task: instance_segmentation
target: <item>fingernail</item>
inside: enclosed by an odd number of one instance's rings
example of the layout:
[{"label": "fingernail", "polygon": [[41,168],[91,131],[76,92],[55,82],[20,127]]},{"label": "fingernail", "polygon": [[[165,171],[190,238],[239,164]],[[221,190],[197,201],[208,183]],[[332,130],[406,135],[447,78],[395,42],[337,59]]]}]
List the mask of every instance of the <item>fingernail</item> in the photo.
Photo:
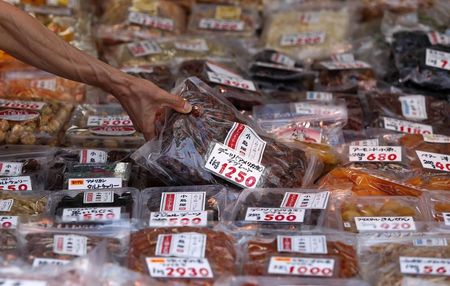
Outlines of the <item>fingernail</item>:
[{"label": "fingernail", "polygon": [[184,112],[186,113],[190,113],[192,110],[192,106],[189,102],[185,100],[185,102],[183,108]]}]

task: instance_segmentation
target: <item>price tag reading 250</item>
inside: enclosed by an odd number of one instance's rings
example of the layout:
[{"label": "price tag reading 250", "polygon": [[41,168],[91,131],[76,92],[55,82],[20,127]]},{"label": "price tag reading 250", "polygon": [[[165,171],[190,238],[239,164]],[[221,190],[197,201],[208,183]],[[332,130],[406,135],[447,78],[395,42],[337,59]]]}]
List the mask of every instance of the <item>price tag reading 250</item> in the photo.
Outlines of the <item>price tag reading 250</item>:
[{"label": "price tag reading 250", "polygon": [[254,188],[257,186],[262,174],[263,174],[265,167],[256,162],[251,161],[241,156],[234,150],[220,143],[215,143],[209,156],[206,161],[205,168],[214,174],[241,187],[248,188]]}]

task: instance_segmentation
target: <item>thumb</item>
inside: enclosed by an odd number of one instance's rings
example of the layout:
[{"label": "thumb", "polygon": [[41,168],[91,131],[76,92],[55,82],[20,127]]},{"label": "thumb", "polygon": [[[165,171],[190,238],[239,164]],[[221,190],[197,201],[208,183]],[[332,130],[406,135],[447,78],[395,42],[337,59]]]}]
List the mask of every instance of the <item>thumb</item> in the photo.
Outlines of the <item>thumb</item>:
[{"label": "thumb", "polygon": [[179,96],[174,95],[167,93],[165,93],[160,96],[159,100],[162,106],[171,108],[178,112],[183,113],[190,113],[192,109],[192,105],[186,100]]}]

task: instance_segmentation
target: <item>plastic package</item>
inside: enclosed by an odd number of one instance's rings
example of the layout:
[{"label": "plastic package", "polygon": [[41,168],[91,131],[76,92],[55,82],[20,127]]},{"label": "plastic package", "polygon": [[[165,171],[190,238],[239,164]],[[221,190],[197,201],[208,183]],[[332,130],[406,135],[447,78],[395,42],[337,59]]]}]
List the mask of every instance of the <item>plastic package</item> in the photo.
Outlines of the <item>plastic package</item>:
[{"label": "plastic package", "polygon": [[349,231],[356,232],[379,231],[383,232],[392,231],[416,231],[416,226],[415,222],[422,222],[428,220],[428,209],[421,205],[419,198],[404,196],[372,196],[368,197],[354,196],[352,197],[344,196],[337,207],[340,218],[340,228]]},{"label": "plastic package", "polygon": [[327,213],[327,209],[329,197],[329,191],[318,192],[317,190],[293,189],[246,189],[240,193],[237,201],[229,214],[229,220],[239,227],[244,227],[257,226],[262,228],[287,229],[306,229],[323,226]]},{"label": "plastic package", "polygon": [[209,4],[195,4],[192,8],[188,29],[189,32],[195,34],[212,34],[226,36],[249,37],[254,36],[256,31],[260,25],[260,20],[256,7],[251,5],[233,6],[229,5],[225,6]]},{"label": "plastic package", "polygon": [[450,47],[442,43],[433,42],[438,38],[433,35],[437,32],[429,32],[415,31],[411,32],[405,31],[394,34],[394,40],[392,44],[392,51],[394,59],[395,68],[398,73],[400,83],[437,92],[448,92],[450,89],[450,82],[449,78],[450,72],[444,63],[450,52]]},{"label": "plastic package", "polygon": [[431,191],[427,192],[422,196],[423,204],[427,205],[431,213],[431,217],[432,217],[434,221],[441,222],[447,228],[450,224],[450,193],[443,191]]},{"label": "plastic package", "polygon": [[186,11],[176,3],[158,0],[147,1],[139,0],[120,0],[113,3],[109,1],[105,1],[105,5],[106,9],[100,20],[100,24],[97,30],[97,38],[104,44],[109,45],[124,42],[128,42],[140,39],[149,39],[174,35],[178,35],[184,32],[186,25]]},{"label": "plastic package", "polygon": [[50,163],[53,158],[55,150],[51,148],[43,146],[8,145],[0,146],[0,189],[14,191],[40,191],[45,189],[46,184],[48,177],[48,168]]},{"label": "plastic package", "polygon": [[62,225],[53,223],[45,218],[37,218],[20,224],[18,229],[20,249],[23,254],[23,258],[29,263],[34,265],[47,264],[50,259],[56,259],[62,264],[61,260],[69,261],[81,256],[85,256],[89,252],[95,247],[106,241],[108,252],[115,263],[122,263],[126,255],[128,249],[129,235],[129,228],[123,225],[96,225],[95,228],[84,227],[80,226],[79,229],[75,226],[72,228]]},{"label": "plastic package", "polygon": [[153,188],[147,189],[142,191],[140,200],[142,204],[139,217],[150,227],[196,226],[206,226],[208,222],[219,221],[223,219],[225,209],[230,199],[227,190],[223,186],[217,185],[209,185],[204,186],[191,186],[173,187]]},{"label": "plastic package", "polygon": [[[291,4],[276,12],[272,8],[269,16],[262,35],[265,47],[289,54],[300,60],[323,58],[331,54],[345,51],[348,47],[347,39],[350,32],[352,21],[352,13],[347,6],[332,4],[326,2],[319,5],[299,5]],[[297,8],[293,9],[292,5]]]},{"label": "plastic package", "polygon": [[84,147],[129,148],[137,148],[145,142],[143,136],[135,130],[129,117],[125,112],[120,105],[112,104],[108,105],[81,105],[77,107],[69,123],[69,127],[66,132],[65,141],[67,145]]},{"label": "plastic package", "polygon": [[[150,272],[150,277],[159,275],[167,283],[185,283],[182,285],[213,285],[214,281],[222,276],[231,275],[236,273],[235,263],[237,258],[234,239],[224,232],[212,230],[208,228],[202,228],[182,227],[180,228],[160,228],[154,229],[150,228],[141,230],[132,234],[130,244],[130,250],[128,260],[129,264],[129,268],[135,271],[148,274]],[[182,234],[187,234],[206,235],[204,242],[198,247],[202,247],[204,251],[199,257],[171,258],[158,255],[158,242],[160,235],[173,235],[168,238]],[[162,273],[150,267],[149,263],[155,259],[160,263],[169,263],[171,261],[179,259],[185,261],[178,263],[177,267],[182,267],[186,261],[193,261],[203,266],[205,270],[195,274],[184,273],[179,275],[173,275],[174,278],[168,278],[167,270],[163,270]],[[204,266],[207,262],[211,270]],[[197,247],[196,252],[201,251]]]},{"label": "plastic package", "polygon": [[281,285],[287,285],[310,286],[320,285],[341,286],[366,286],[370,285],[361,280],[351,279],[344,279],[322,278],[302,278],[282,277],[252,276],[232,276],[221,280],[216,283],[219,286],[258,286]]},{"label": "plastic package", "polygon": [[384,128],[390,130],[406,133],[419,134],[429,134],[434,133],[445,134],[449,134],[448,127],[450,123],[450,104],[443,100],[434,99],[434,97],[414,94],[406,94],[392,88],[390,89],[373,90],[366,95],[368,107],[370,110],[371,122],[371,126]]},{"label": "plastic package", "polygon": [[[159,174],[160,178],[170,185],[188,185],[213,184],[225,181],[217,178],[205,168],[211,147],[216,146],[226,138],[231,129],[237,128],[246,130],[254,140],[253,144],[259,151],[264,144],[264,152],[248,154],[240,159],[249,158],[255,158],[250,161],[258,160],[261,155],[261,163],[265,168],[262,174],[264,178],[261,182],[253,181],[247,178],[247,185],[258,187],[294,187],[308,184],[314,178],[317,165],[315,160],[309,162],[304,151],[294,148],[289,148],[266,137],[249,121],[240,115],[231,105],[228,101],[215,92],[205,84],[196,78],[188,78],[177,92],[194,106],[193,112],[187,115],[171,112],[167,113],[164,128],[158,128],[158,139],[149,142],[131,156],[137,162],[155,174]],[[244,186],[242,180],[231,180],[242,188]],[[259,167],[253,170],[261,170]]]},{"label": "plastic package", "polygon": [[448,276],[442,276],[440,268],[448,263],[447,260],[450,255],[450,247],[448,243],[449,236],[445,234],[425,233],[415,234],[407,233],[398,237],[384,236],[378,235],[374,237],[361,237],[359,242],[361,267],[362,267],[364,280],[368,281],[373,285],[431,285],[448,285],[449,281]]},{"label": "plastic package", "polygon": [[123,188],[121,189],[86,191],[60,191],[51,195],[51,206],[50,213],[54,215],[59,221],[64,222],[113,222],[117,220],[129,220],[137,217],[139,205],[139,195],[138,190],[130,188]]},{"label": "plastic package", "polygon": [[40,144],[53,145],[58,142],[57,134],[63,127],[70,115],[72,108],[72,104],[49,100],[41,101],[22,101],[14,100],[14,96],[9,99],[0,99],[0,143],[12,144],[35,145]]},{"label": "plastic package", "polygon": [[196,76],[210,85],[219,93],[229,100],[238,110],[251,110],[252,107],[263,103],[263,97],[261,92],[257,88],[253,82],[243,78],[240,74],[227,66],[218,64],[214,62],[201,60],[191,60],[182,63],[179,68],[180,74],[187,77],[190,76]]},{"label": "plastic package", "polygon": [[[134,65],[126,65],[121,68],[122,71],[127,73],[133,76],[145,79],[150,81],[160,87],[166,90],[170,90],[172,88],[174,81],[174,76],[172,72],[170,67],[166,65],[146,65],[148,64],[141,65],[138,64]],[[112,97],[110,101],[116,103],[118,102],[115,97],[111,96]]]},{"label": "plastic package", "polygon": [[[285,275],[302,276],[350,278],[357,277],[359,272],[356,250],[356,240],[354,236],[341,233],[313,232],[272,232],[267,234],[259,234],[254,237],[249,237],[240,242],[243,253],[243,273],[246,275],[278,275],[275,273],[271,273],[270,266],[271,260],[275,257],[287,258],[288,257],[296,258],[319,259],[328,259],[334,262],[331,272],[320,272],[316,274],[312,274],[306,270],[305,276],[295,272],[288,273],[284,273]],[[317,267],[321,268],[318,263]]]},{"label": "plastic package", "polygon": [[430,190],[439,190],[450,191],[450,175],[446,174],[447,173],[443,173],[441,174],[425,174],[414,176],[405,181],[407,182],[405,183],[412,185],[425,189]]}]

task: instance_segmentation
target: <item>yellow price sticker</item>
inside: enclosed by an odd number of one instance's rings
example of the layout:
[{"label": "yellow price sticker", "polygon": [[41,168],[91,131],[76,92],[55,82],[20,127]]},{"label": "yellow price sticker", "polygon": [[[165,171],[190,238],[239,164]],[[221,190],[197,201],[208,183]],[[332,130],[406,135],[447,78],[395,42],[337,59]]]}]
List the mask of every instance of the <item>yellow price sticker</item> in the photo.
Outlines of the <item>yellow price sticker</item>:
[{"label": "yellow price sticker", "polygon": [[217,6],[216,9],[215,13],[215,17],[216,19],[233,20],[239,20],[241,15],[242,11],[240,7],[230,6]]}]

